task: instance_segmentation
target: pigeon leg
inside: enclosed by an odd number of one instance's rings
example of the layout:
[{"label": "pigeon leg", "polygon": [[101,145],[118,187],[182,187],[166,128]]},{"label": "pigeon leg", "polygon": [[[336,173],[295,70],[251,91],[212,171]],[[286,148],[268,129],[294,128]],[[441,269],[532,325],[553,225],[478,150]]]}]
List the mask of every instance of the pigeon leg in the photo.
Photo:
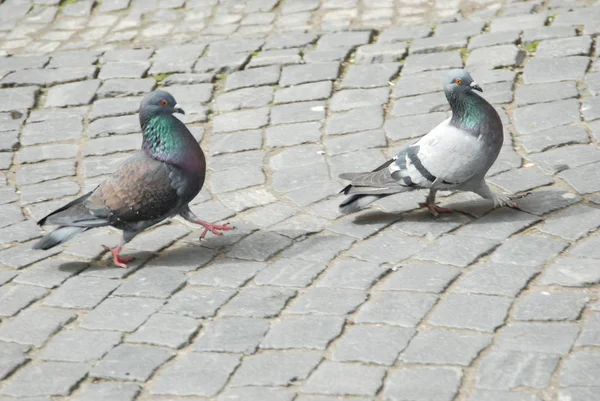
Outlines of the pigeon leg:
[{"label": "pigeon leg", "polygon": [[122,257],[121,258],[120,253],[123,247],[121,244],[117,246],[112,248],[111,248],[107,246],[103,245],[103,247],[106,251],[110,251],[113,257],[113,263],[117,266],[123,268],[128,268],[127,263],[131,262],[136,259],[132,257]]},{"label": "pigeon leg", "polygon": [[453,210],[449,208],[444,208],[436,205],[435,198],[437,190],[431,189],[426,199],[426,202],[419,203],[419,207],[426,207],[433,216],[437,217],[441,213],[449,213]]},{"label": "pigeon leg", "polygon": [[191,223],[198,224],[204,227],[204,230],[200,236],[200,239],[203,239],[209,231],[218,236],[222,235],[221,231],[227,231],[232,230],[236,228],[227,223],[223,225],[218,225],[201,220],[189,209],[186,205],[180,212],[180,216]]},{"label": "pigeon leg", "polygon": [[222,236],[222,233],[218,231],[227,231],[232,230],[235,228],[228,223],[226,223],[223,225],[218,225],[214,224],[201,220],[196,220],[192,222],[200,225],[204,227],[204,230],[200,236],[200,239],[203,239],[209,231],[218,236]]}]

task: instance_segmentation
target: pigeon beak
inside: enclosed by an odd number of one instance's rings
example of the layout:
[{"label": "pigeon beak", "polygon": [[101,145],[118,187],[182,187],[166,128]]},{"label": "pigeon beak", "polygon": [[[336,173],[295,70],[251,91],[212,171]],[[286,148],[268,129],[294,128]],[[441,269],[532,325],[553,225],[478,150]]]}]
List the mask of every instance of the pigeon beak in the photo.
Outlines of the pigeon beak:
[{"label": "pigeon beak", "polygon": [[478,90],[476,91],[483,92],[482,88],[474,82],[473,81],[470,85],[471,89]]},{"label": "pigeon beak", "polygon": [[176,113],[184,114],[185,116],[185,111],[181,108],[177,106],[179,105],[175,105],[174,110],[175,114]]}]

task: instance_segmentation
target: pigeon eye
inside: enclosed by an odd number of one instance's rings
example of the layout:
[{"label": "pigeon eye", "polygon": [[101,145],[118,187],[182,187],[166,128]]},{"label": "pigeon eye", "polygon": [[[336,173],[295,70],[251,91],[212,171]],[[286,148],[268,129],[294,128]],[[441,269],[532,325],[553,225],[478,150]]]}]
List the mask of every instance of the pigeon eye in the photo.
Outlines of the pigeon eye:
[{"label": "pigeon eye", "polygon": [[160,101],[160,105],[163,106],[167,106],[168,104],[168,102],[167,101],[163,99],[163,100]]},{"label": "pigeon eye", "polygon": [[455,81],[456,84],[460,85],[462,84],[462,80],[460,78],[456,78]]}]

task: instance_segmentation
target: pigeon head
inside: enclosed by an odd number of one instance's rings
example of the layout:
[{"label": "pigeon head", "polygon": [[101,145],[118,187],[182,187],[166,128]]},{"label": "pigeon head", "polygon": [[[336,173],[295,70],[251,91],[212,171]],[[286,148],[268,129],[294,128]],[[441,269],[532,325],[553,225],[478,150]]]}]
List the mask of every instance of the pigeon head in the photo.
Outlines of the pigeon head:
[{"label": "pigeon head", "polygon": [[478,91],[483,92],[480,86],[476,84],[470,75],[466,70],[462,69],[456,69],[448,72],[444,85],[447,92],[468,92],[474,90]]},{"label": "pigeon head", "polygon": [[178,113],[185,114],[184,110],[178,107],[175,98],[170,93],[161,90],[157,90],[146,95],[141,102],[140,111],[146,113],[153,115],[162,114],[169,114]]}]

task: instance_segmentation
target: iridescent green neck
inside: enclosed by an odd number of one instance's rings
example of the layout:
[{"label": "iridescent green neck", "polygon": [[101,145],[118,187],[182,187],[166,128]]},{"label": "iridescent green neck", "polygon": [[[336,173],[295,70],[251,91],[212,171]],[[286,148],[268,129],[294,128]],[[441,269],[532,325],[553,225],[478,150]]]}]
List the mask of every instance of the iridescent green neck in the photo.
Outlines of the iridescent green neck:
[{"label": "iridescent green neck", "polygon": [[446,95],[452,110],[452,114],[451,125],[473,132],[478,131],[486,117],[487,102],[479,96],[471,92],[463,93],[459,95],[447,92]]},{"label": "iridescent green neck", "polygon": [[143,141],[142,148],[146,151],[162,160],[167,160],[172,158],[173,156],[180,155],[184,149],[183,138],[179,135],[175,135],[176,129],[176,120],[173,116],[167,115],[155,115],[142,123],[143,135]]}]

